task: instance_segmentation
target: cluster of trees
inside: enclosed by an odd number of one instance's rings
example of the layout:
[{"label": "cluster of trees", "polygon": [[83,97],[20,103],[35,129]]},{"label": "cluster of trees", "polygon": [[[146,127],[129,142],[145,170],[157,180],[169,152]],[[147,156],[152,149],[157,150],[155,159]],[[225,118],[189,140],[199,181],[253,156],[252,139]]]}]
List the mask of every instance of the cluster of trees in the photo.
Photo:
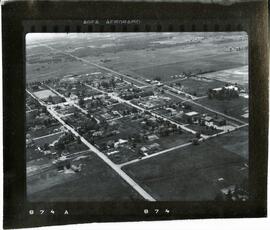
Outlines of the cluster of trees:
[{"label": "cluster of trees", "polygon": [[89,131],[90,130],[99,130],[100,126],[97,123],[97,122],[94,117],[88,119],[84,121],[83,121],[81,126],[80,133],[84,134],[85,133]]},{"label": "cluster of trees", "polygon": [[116,86],[116,80],[113,78],[112,78],[108,81],[104,80],[100,82],[100,85],[99,83],[98,88],[102,87],[106,89],[113,88],[117,87]]},{"label": "cluster of trees", "polygon": [[33,116],[28,119],[27,120],[27,125],[29,128],[34,127],[38,125],[44,125],[46,127],[50,127],[57,123],[56,120],[49,116],[46,116],[42,117],[38,116],[39,114]]},{"label": "cluster of trees", "polygon": [[165,137],[170,135],[172,133],[176,133],[176,132],[180,134],[182,134],[182,130],[181,128],[176,126],[175,124],[171,124],[171,126],[169,127],[161,127],[159,130],[160,137],[161,136]]},{"label": "cluster of trees", "polygon": [[138,110],[135,108],[133,107],[129,109],[122,110],[122,114],[125,116],[126,115],[128,115],[132,113],[138,113]]},{"label": "cluster of trees", "polygon": [[215,198],[216,201],[246,201],[248,199],[249,195],[247,191],[248,191],[248,187],[247,184],[246,180],[245,179],[241,185],[236,185],[234,190],[229,189],[227,193],[227,194],[218,193]]},{"label": "cluster of trees", "polygon": [[222,89],[221,90],[217,90],[209,89],[207,95],[208,93],[208,98],[211,99],[216,98],[214,99],[223,100],[228,100],[236,98],[240,97],[239,96],[239,91],[234,88],[230,89],[231,88],[222,87]]},{"label": "cluster of trees", "polygon": [[[105,104],[103,100],[99,97],[94,98],[93,96],[93,99],[89,102],[87,102],[87,107],[91,107],[89,108],[93,107],[96,107],[101,106]],[[84,102],[80,102],[84,105],[86,103]]]},{"label": "cluster of trees", "polygon": [[60,154],[61,154],[62,151],[65,150],[67,145],[75,140],[75,139],[72,133],[68,132],[69,133],[65,133],[65,135],[61,136],[58,141],[55,145],[55,149],[59,155]]},{"label": "cluster of trees", "polygon": [[[51,95],[47,98],[47,102],[49,102],[53,104],[59,102],[57,101],[55,101],[53,97]],[[61,97],[61,99],[59,96],[59,101],[63,102],[66,102],[65,98]]]},{"label": "cluster of trees", "polygon": [[36,100],[30,97],[30,99],[27,98],[27,104],[32,108],[39,108],[40,106],[39,102]]},{"label": "cluster of trees", "polygon": [[154,94],[152,90],[144,91],[140,90],[142,89],[134,89],[131,91],[130,89],[128,92],[124,92],[120,94],[121,97],[126,100],[131,100],[135,98],[144,97],[155,95]]}]

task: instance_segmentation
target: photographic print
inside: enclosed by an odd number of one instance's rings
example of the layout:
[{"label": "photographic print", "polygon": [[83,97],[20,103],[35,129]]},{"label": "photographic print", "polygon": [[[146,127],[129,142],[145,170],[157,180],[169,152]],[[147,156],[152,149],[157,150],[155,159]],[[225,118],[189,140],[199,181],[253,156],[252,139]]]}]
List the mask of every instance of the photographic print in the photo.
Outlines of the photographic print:
[{"label": "photographic print", "polygon": [[249,163],[248,137],[249,131],[248,35],[244,32],[176,32],[172,33],[143,32],[139,33],[28,33],[25,38],[26,44],[25,125],[27,200],[31,202],[128,201],[247,201],[249,197],[248,183]]}]

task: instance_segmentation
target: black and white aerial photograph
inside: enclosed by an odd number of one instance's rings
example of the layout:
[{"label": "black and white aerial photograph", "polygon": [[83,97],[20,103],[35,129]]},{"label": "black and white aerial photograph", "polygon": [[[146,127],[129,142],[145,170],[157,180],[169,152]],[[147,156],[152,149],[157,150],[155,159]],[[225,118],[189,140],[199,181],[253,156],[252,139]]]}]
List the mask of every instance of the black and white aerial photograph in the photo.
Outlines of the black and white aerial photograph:
[{"label": "black and white aerial photograph", "polygon": [[31,202],[84,202],[127,201],[245,201],[249,200],[248,182],[249,164],[248,136],[249,128],[248,34],[243,32],[178,32],[105,33],[28,33],[25,38],[26,56],[25,113],[25,132],[27,200]]}]

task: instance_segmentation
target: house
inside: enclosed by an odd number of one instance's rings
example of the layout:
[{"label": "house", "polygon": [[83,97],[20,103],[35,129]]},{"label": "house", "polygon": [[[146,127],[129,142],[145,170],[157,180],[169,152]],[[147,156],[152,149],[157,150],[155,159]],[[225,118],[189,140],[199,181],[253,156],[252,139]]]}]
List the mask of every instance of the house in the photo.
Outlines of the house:
[{"label": "house", "polygon": [[199,115],[197,112],[193,111],[189,112],[188,112],[184,114],[184,117],[187,121],[192,123],[193,121],[197,120],[197,116]]},{"label": "house", "polygon": [[123,146],[123,145],[128,143],[128,140],[120,139],[118,141],[114,143],[114,147],[116,148],[122,146]]},{"label": "house", "polygon": [[212,122],[213,120],[214,119],[210,116],[206,116],[202,119],[206,122]]},{"label": "house", "polygon": [[119,114],[117,111],[113,110],[112,113],[114,116],[118,116]]},{"label": "house", "polygon": [[221,126],[227,125],[226,124],[226,120],[223,118],[218,118],[213,120],[214,125]]},{"label": "house", "polygon": [[171,108],[166,108],[166,111],[170,112],[172,116],[177,114],[177,111],[175,109]]},{"label": "house", "polygon": [[185,116],[190,117],[194,117],[198,115],[198,113],[194,111],[190,111],[192,112],[185,113]]},{"label": "house", "polygon": [[78,98],[78,96],[72,93],[71,92],[70,99],[73,100],[77,100]]},{"label": "house", "polygon": [[147,137],[149,141],[152,141],[160,139],[159,138],[157,135],[153,134],[154,135],[150,135]]},{"label": "house", "polygon": [[142,153],[147,156],[148,154],[147,155],[148,149],[144,146],[140,148],[141,153]]},{"label": "house", "polygon": [[161,147],[160,146],[158,143],[154,143],[150,145],[148,145],[148,149],[151,150],[157,150]]},{"label": "house", "polygon": [[106,113],[105,113],[101,115],[104,119],[108,120],[112,118],[110,114]]},{"label": "house", "polygon": [[96,137],[99,137],[103,135],[103,131],[95,131],[92,135]]}]

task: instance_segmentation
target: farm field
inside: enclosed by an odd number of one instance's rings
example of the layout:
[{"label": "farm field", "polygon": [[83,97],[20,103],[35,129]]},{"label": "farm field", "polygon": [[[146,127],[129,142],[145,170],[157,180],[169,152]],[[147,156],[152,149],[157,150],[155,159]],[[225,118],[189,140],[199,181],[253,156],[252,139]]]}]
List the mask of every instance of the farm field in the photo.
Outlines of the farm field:
[{"label": "farm field", "polygon": [[[207,72],[213,72],[221,70],[235,68],[240,66],[247,65],[246,60],[247,52],[245,49],[238,51],[228,53],[228,47],[238,47],[243,45],[243,33],[228,34],[224,33],[212,34],[208,33],[206,37],[204,33],[199,33],[194,37],[194,33],[168,33],[160,34],[150,33],[146,36],[129,33],[127,35],[102,33],[89,36],[77,36],[74,34],[70,34],[65,41],[57,41],[51,42],[49,40],[45,43],[54,49],[58,49],[86,60],[118,71],[125,74],[130,74],[135,73],[133,77],[142,79],[146,78],[153,79],[159,76],[162,81],[166,81],[171,80],[170,76],[191,71],[192,73]],[[41,79],[52,77],[62,77],[68,74],[78,74],[88,72],[95,72],[99,70],[92,65],[81,62],[69,56],[64,58],[63,54],[58,54],[57,63],[48,65],[48,57],[55,56],[56,51],[48,48],[42,52],[46,59],[42,60],[39,48],[35,47],[31,49],[31,55],[27,63],[35,60],[33,64],[27,65],[28,79],[39,76]],[[65,70],[64,73],[57,68]],[[33,55],[38,54],[38,58]],[[37,64],[42,61],[42,64]]]},{"label": "farm field", "polygon": [[236,83],[243,86],[248,90],[248,65],[244,65],[244,66],[228,69],[210,73],[203,74],[202,76],[205,77],[222,81],[234,84]]},{"label": "farm field", "polygon": [[[134,72],[149,79],[160,78],[162,82],[166,82],[172,79],[171,76],[185,72],[187,73],[190,72],[195,74],[199,74],[201,72],[213,72],[224,69],[237,67],[242,65],[246,63],[238,62],[239,56],[231,57],[236,59],[235,63],[232,61],[228,62],[227,60],[227,54],[219,55],[213,55],[212,57],[208,57],[207,55],[195,58],[194,59],[195,52],[191,59],[185,58],[182,62],[178,61],[174,63],[163,64],[152,66],[152,67],[133,69]],[[198,55],[196,52],[196,56]]]},{"label": "farm field", "polygon": [[244,115],[248,113],[248,99],[240,96],[240,97],[235,99],[229,100],[222,100],[203,98],[196,101],[196,102],[204,106],[207,106],[208,108],[216,110],[227,115],[232,116],[246,122],[248,121],[248,116],[247,119]]},{"label": "farm field", "polygon": [[44,201],[48,202],[65,201],[115,201],[123,201],[142,200],[139,194],[128,186],[125,181],[117,175],[114,171],[95,155],[91,154],[88,160],[84,160],[81,172],[71,174],[67,174],[63,173],[55,175],[56,173],[52,172],[52,175],[47,178],[44,175],[44,179],[33,180],[28,183],[29,199],[31,201]]},{"label": "farm field", "polygon": [[[124,170],[136,181],[142,185],[145,190],[152,194],[157,199],[161,201],[189,201],[214,200],[219,193],[219,190],[232,184],[241,184],[247,176],[247,171],[244,165],[246,162],[243,158],[229,151],[217,144],[213,143],[203,143],[198,146],[189,146],[184,149],[172,151],[165,154],[123,167]],[[219,178],[223,178],[225,180],[221,183],[217,182]]]},{"label": "farm field", "polygon": [[[225,134],[214,139],[212,141],[218,145],[221,145],[223,148],[235,153],[247,160],[248,160],[248,142],[249,144],[248,137],[248,127],[245,127],[241,129],[230,133],[231,134]],[[234,141],[237,140],[237,142]]]}]

